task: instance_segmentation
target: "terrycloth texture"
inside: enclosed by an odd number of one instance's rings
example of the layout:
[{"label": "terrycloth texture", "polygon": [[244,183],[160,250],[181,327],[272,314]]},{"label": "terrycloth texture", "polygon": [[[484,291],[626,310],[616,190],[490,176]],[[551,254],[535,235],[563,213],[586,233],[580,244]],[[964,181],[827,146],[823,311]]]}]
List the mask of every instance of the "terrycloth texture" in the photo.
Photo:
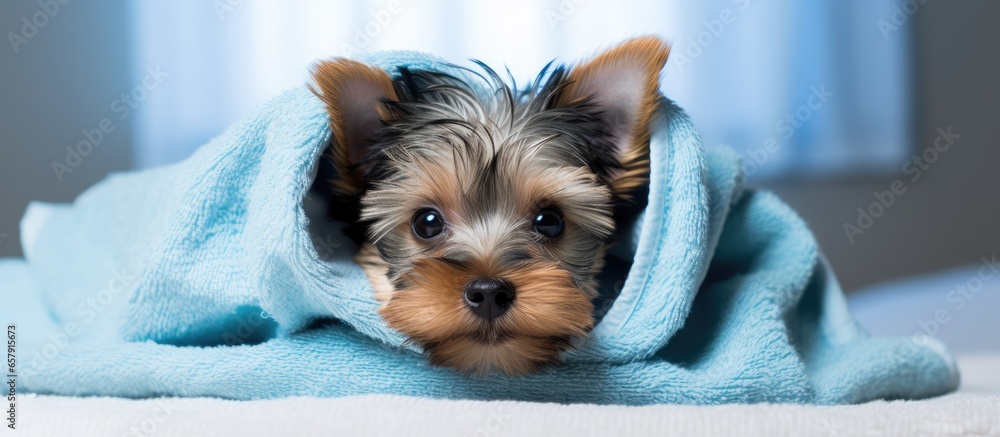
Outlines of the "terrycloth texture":
[{"label": "terrycloth texture", "polygon": [[[86,191],[72,206],[33,206],[24,227],[26,260],[0,263],[0,286],[5,300],[4,319],[20,322],[21,388],[36,393],[138,397],[169,395],[253,399],[298,396],[393,394],[454,398],[626,404],[765,402],[853,403],[882,398],[921,398],[945,393],[957,387],[958,375],[952,359],[937,342],[867,337],[847,312],[841,289],[819,256],[814,239],[802,221],[772,194],[743,189],[738,156],[726,150],[703,150],[697,131],[680,108],[664,99],[651,138],[651,178],[647,208],[634,223],[624,223],[611,265],[629,266],[619,295],[586,341],[566,356],[566,363],[526,377],[469,377],[431,365],[378,317],[372,289],[352,257],[356,249],[332,224],[310,219],[303,201],[315,175],[311,173],[330,136],[322,104],[303,87],[283,94],[178,165],[114,176]],[[396,67],[448,69],[433,58],[411,53],[386,53],[369,60],[393,74]],[[340,322],[310,325],[320,318]]]}]

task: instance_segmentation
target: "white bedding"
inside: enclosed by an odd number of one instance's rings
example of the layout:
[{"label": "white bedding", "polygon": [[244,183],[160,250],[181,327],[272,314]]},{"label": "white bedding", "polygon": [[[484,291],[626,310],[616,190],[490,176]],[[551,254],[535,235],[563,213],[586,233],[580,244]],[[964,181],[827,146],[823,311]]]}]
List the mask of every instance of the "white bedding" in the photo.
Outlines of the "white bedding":
[{"label": "white bedding", "polygon": [[1000,354],[963,356],[958,359],[964,378],[959,393],[922,401],[880,401],[850,406],[757,405],[730,405],[706,407],[669,405],[634,407],[433,400],[394,396],[366,396],[334,399],[298,398],[244,402],[205,398],[133,400],[110,398],[79,398],[25,395],[18,399],[18,434],[9,431],[4,435],[57,436],[153,435],[160,436],[226,435],[250,436],[379,435],[487,436],[578,435],[846,436],[858,435],[901,436],[1000,435]]}]

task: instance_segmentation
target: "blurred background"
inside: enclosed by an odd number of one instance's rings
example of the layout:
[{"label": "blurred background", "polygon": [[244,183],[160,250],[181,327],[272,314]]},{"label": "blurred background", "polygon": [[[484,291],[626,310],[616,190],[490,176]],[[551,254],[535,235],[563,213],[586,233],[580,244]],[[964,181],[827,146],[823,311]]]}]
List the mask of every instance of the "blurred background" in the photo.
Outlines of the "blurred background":
[{"label": "blurred background", "polygon": [[239,0],[127,1],[13,0],[0,3],[0,25],[9,45],[0,49],[0,256],[20,256],[18,222],[29,200],[69,201],[110,172],[177,162],[267,98],[307,80],[309,66],[318,59],[391,49],[425,50],[460,63],[473,56],[499,68],[506,65],[523,84],[551,59],[569,63],[627,37],[650,32],[672,41],[674,48],[663,78],[665,94],[687,109],[703,131],[706,146],[730,145],[744,155],[751,184],[776,191],[807,220],[848,293],[886,280],[950,271],[954,278],[929,288],[924,299],[942,306],[952,291],[1000,248],[999,146],[1000,128],[1000,25],[1000,2],[920,0],[726,0],[670,1],[524,0],[497,2],[428,0],[291,1]]}]

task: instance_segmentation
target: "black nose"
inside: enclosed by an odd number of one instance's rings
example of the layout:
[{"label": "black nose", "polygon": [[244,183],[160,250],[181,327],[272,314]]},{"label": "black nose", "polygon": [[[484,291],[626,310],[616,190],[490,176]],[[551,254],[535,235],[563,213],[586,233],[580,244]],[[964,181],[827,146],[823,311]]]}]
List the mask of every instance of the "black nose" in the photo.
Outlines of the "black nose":
[{"label": "black nose", "polygon": [[511,305],[515,296],[514,286],[508,281],[498,278],[476,278],[466,284],[464,296],[466,304],[471,308],[473,312],[487,320],[492,320],[503,314]]}]

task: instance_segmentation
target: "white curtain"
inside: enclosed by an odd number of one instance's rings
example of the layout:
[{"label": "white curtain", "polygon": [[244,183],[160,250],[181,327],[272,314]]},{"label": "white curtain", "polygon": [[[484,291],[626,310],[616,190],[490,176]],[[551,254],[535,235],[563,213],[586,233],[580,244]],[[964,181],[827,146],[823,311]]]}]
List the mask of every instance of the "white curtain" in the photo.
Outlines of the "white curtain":
[{"label": "white curtain", "polygon": [[[149,66],[158,66],[169,75],[137,108],[136,164],[143,168],[179,160],[256,106],[285,89],[300,85],[308,78],[308,67],[318,59],[377,50],[406,49],[430,52],[458,63],[474,57],[496,67],[507,66],[522,84],[552,58],[568,63],[630,36],[656,33],[675,44],[663,81],[665,93],[689,111],[704,132],[706,145],[728,144],[745,154],[754,177],[891,169],[899,164],[908,149],[910,76],[906,49],[909,39],[905,23],[886,36],[877,22],[890,19],[895,2],[889,0],[813,1],[776,0],[622,1],[574,0],[451,1],[443,0],[272,1],[268,0],[142,0],[134,3],[134,63],[137,82]],[[833,95],[817,106],[816,89]],[[779,124],[791,113],[792,128]]]}]

